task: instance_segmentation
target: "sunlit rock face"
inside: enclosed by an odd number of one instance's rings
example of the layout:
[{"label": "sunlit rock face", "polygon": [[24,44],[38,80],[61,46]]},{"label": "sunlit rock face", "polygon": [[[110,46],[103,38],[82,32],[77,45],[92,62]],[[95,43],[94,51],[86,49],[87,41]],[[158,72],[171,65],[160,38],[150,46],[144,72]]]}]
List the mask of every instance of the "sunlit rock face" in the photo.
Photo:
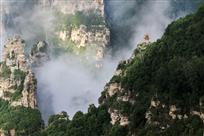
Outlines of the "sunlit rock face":
[{"label": "sunlit rock face", "polygon": [[25,43],[21,38],[17,37],[15,38],[9,39],[6,43],[3,50],[3,61],[1,62],[0,69],[0,75],[1,73],[0,80],[0,98],[5,100],[9,102],[11,106],[22,106],[26,107],[35,108],[37,107],[36,92],[36,83],[37,83],[34,75],[31,70],[29,66],[28,60],[25,55],[24,51]]}]

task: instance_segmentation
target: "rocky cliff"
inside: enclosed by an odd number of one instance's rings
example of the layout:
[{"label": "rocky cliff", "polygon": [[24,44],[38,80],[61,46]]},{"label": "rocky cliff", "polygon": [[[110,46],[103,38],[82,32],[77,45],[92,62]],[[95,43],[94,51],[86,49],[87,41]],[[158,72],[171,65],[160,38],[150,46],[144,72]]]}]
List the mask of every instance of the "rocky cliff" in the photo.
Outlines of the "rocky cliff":
[{"label": "rocky cliff", "polygon": [[[57,9],[58,13],[57,14],[58,18],[56,24],[56,30],[55,34],[59,39],[57,44],[61,44],[63,48],[70,50],[76,54],[80,54],[80,53],[83,49],[83,53],[89,55],[87,56],[92,56],[97,61],[102,59],[105,53],[106,48],[109,44],[110,38],[110,33],[109,29],[106,24],[104,12],[104,5],[103,0],[92,0],[88,1],[69,1],[63,2],[55,1],[51,4]],[[63,7],[64,4],[65,10]],[[91,54],[90,52],[91,49]]]},{"label": "rocky cliff", "polygon": [[[42,127],[42,122],[40,113],[37,108],[37,82],[34,74],[31,69],[31,64],[29,60],[28,56],[25,55],[25,51],[26,45],[24,40],[19,37],[8,39],[3,49],[3,57],[2,61],[0,65],[0,119],[0,136],[13,136],[30,135],[32,132],[34,135],[38,135],[39,131]],[[30,124],[34,124],[32,126],[28,127]],[[33,53],[34,57],[36,53]]]},{"label": "rocky cliff", "polygon": [[[123,88],[121,82],[117,82],[121,79],[119,78],[125,76],[127,71],[124,67],[130,65],[134,62],[134,58],[138,57],[141,58],[143,57],[143,53],[142,52],[151,44],[149,40],[149,36],[145,34],[144,38],[144,42],[138,45],[130,59],[126,60],[120,62],[116,71],[113,77],[110,82],[106,84],[103,95],[99,98],[99,102],[102,104],[106,104],[108,101],[108,104],[110,100],[113,99],[112,101],[115,103],[125,103],[128,105],[134,105],[136,100],[135,100],[133,96],[135,95],[137,97],[139,94],[140,93],[132,94],[133,93],[129,90],[125,90],[127,89]],[[111,104],[108,110],[111,120],[111,124],[113,125],[128,126],[130,121],[127,113],[123,112],[120,111],[120,108],[113,104],[112,106]]]},{"label": "rocky cliff", "polygon": [[1,73],[0,80],[0,97],[5,100],[10,102],[9,103],[13,106],[22,106],[27,107],[36,108],[37,104],[36,95],[36,80],[34,75],[29,67],[28,59],[26,57],[24,51],[25,46],[25,42],[22,39],[18,38],[12,38],[14,39],[9,39],[6,43],[3,50],[3,60],[1,63],[0,69]]},{"label": "rocky cliff", "polygon": [[[107,47],[109,43],[110,38],[110,34],[109,29],[105,26],[104,25],[92,26],[88,28],[86,25],[81,25],[77,28],[73,28],[68,30],[60,31],[58,34],[60,39],[65,42],[68,41],[74,42],[73,43],[75,47],[79,50],[82,48],[86,49],[91,48],[94,56],[96,57],[96,60],[100,60],[103,59],[104,54]],[[78,52],[77,54],[79,54],[79,51]],[[70,46],[72,45],[67,45]],[[65,46],[67,46],[66,44]]]},{"label": "rocky cliff", "polygon": [[[123,61],[119,64],[116,73],[106,86],[99,101],[102,105],[106,105],[111,119],[111,124],[115,127],[117,127],[117,131],[122,132],[127,131],[122,135],[197,135],[202,136],[204,133],[203,129],[204,123],[204,104],[203,79],[204,71],[200,69],[204,68],[202,47],[203,43],[203,21],[204,7],[201,7],[197,13],[178,20],[169,25],[163,37],[159,40],[153,43],[145,43],[139,44],[133,55],[129,60]],[[195,34],[197,36],[190,37]]]},{"label": "rocky cliff", "polygon": [[36,44],[34,44],[31,50],[31,53],[29,55],[29,66],[30,64],[31,68],[34,68],[38,67],[43,66],[43,64],[49,60],[50,60],[49,50],[48,45],[45,41],[40,41]]},{"label": "rocky cliff", "polygon": [[[76,54],[84,53],[86,57],[84,58],[89,58],[86,56],[92,56],[96,61],[102,58],[109,43],[110,39],[110,34],[109,29],[106,24],[104,10],[104,0],[90,0],[86,1],[76,0],[67,1],[51,0],[44,0],[24,1],[20,2],[14,0],[14,1],[3,1],[2,16],[3,20],[0,25],[5,31],[2,30],[2,34],[3,32],[5,37],[15,34],[20,34],[27,39],[31,40],[34,39],[44,40],[48,40],[57,46],[61,44],[60,48],[73,52]],[[24,26],[31,26],[37,29],[34,31]],[[49,21],[45,20],[45,16],[49,18]],[[42,9],[42,13],[38,12]],[[40,21],[36,21],[39,19]]]}]

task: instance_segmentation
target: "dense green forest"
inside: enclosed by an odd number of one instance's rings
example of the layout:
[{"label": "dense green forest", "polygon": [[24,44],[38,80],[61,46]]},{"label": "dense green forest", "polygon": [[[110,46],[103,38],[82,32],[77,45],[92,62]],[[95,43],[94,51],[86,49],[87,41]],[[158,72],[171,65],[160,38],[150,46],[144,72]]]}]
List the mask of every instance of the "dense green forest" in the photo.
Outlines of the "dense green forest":
[{"label": "dense green forest", "polygon": [[16,135],[19,136],[37,136],[41,135],[40,132],[44,125],[42,119],[41,121],[41,116],[40,112],[36,109],[27,108],[18,106],[19,107],[11,107],[8,102],[4,101],[5,100],[0,100],[0,128],[4,130],[5,132],[5,134],[9,135],[9,130],[15,129],[16,131]]}]

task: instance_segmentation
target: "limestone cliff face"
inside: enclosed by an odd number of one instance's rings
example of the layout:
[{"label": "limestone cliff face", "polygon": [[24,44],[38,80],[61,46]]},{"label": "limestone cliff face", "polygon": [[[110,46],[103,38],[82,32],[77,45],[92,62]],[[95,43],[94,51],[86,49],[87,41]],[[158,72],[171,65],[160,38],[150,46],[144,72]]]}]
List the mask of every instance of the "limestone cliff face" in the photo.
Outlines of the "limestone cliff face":
[{"label": "limestone cliff face", "polygon": [[[148,60],[151,64],[153,62],[146,58],[148,53],[158,44],[150,43],[146,35],[145,41],[137,46],[137,48],[131,58],[127,60],[120,62],[114,76],[110,81],[105,87],[101,97],[99,99],[99,103],[102,105],[106,105],[111,119],[110,123],[114,126],[118,127],[117,126],[129,128],[130,135],[139,135],[138,132],[139,129],[134,130],[135,126],[131,128],[134,123],[138,125],[137,123],[142,120],[142,122],[146,131],[153,130],[149,133],[150,135],[154,131],[159,134],[160,133],[171,131],[178,129],[177,123],[183,122],[179,126],[184,127],[186,122],[188,123],[187,127],[192,126],[194,127],[194,123],[197,121],[199,127],[194,130],[200,129],[199,133],[203,135],[204,111],[204,99],[203,92],[195,98],[196,102],[197,103],[191,104],[191,95],[176,98],[175,94],[171,99],[170,94],[162,92],[157,91],[156,87],[149,86],[147,93],[143,89],[137,88],[141,83],[145,83],[141,85],[144,86],[152,81],[144,82],[135,78],[139,72],[145,72],[152,68],[146,69],[144,67],[140,71],[134,71],[134,70],[138,68],[133,65],[140,64],[140,61]],[[162,77],[162,80],[168,80],[169,78],[167,75],[166,79]],[[146,77],[142,74],[141,79]],[[134,72],[130,73],[130,69],[133,70]],[[186,94],[186,92],[182,92],[181,94]],[[173,68],[170,68],[169,71],[173,70]],[[132,82],[132,83],[137,82],[134,84],[128,84]],[[131,88],[128,86],[136,86]],[[174,90],[169,91],[172,93]],[[156,52],[159,50],[153,50]],[[146,65],[144,62],[142,65]],[[127,76],[129,78],[123,78]],[[155,129],[151,129],[152,126]],[[180,91],[180,87],[178,91]]]},{"label": "limestone cliff face", "polygon": [[129,105],[134,105],[135,101],[135,98],[132,97],[137,97],[139,94],[140,93],[136,93],[136,96],[134,96],[132,92],[128,90],[126,90],[121,86],[121,82],[118,82],[118,79],[116,79],[126,75],[126,69],[124,69],[124,66],[129,65],[131,64],[135,56],[139,56],[143,50],[145,50],[149,43],[150,43],[149,40],[150,39],[146,40],[142,43],[137,46],[137,48],[133,54],[130,59],[126,60],[120,62],[116,71],[115,74],[111,80],[105,87],[105,91],[104,93],[99,100],[100,103],[102,104],[106,103],[110,103],[110,99],[115,99],[112,101],[114,102],[109,105],[109,109],[108,111],[110,115],[111,119],[111,122],[109,122],[113,125],[128,126],[130,122],[128,114],[125,112],[123,112],[119,109],[122,107],[118,107],[114,105],[118,105],[121,103],[125,103]]},{"label": "limestone cliff face", "polygon": [[[70,48],[74,48],[69,46],[73,46],[79,50],[82,48],[84,49],[91,48],[93,54],[91,55],[96,59],[94,60],[99,61],[103,59],[105,52],[106,49],[109,44],[110,40],[110,32],[109,28],[107,28],[105,19],[104,10],[104,1],[102,0],[89,0],[83,1],[79,0],[63,1],[57,1],[53,0],[55,1],[44,1],[46,5],[50,5],[47,3],[49,3],[61,13],[65,16],[63,17],[71,16],[73,16],[69,18],[75,18],[74,22],[79,20],[82,21],[77,23],[82,23],[77,25],[75,24],[67,25],[67,22],[64,22],[64,24],[60,24],[63,28],[57,30],[56,32],[56,36],[63,42],[64,42],[65,47]],[[71,45],[66,43],[72,43]],[[80,11],[80,15],[78,15],[79,13]],[[71,20],[67,19],[70,21],[73,21]],[[88,50],[86,53],[89,52]]]},{"label": "limestone cliff face", "polygon": [[[134,91],[127,90],[122,87],[121,82],[119,82],[119,78],[125,76],[127,71],[125,67],[132,64],[135,57],[142,57],[142,53],[150,43],[149,40],[145,40],[143,43],[138,45],[137,48],[131,58],[127,60],[123,61],[121,61],[115,73],[115,74],[109,83],[105,86],[104,90],[105,90],[99,101],[102,104],[109,104],[109,109],[108,111],[110,115],[111,121],[110,123],[113,125],[128,126],[130,122],[128,113],[124,112],[122,106],[116,106],[122,104],[120,103],[131,105],[133,106],[137,101],[137,100],[140,96],[140,95],[139,91],[134,90]],[[204,123],[204,99],[202,96],[200,99],[199,105],[196,107],[191,108],[190,111],[184,113],[182,107],[177,105],[162,102],[161,98],[158,98],[157,94],[153,94],[153,96],[150,101],[148,105],[149,105],[149,107],[145,113],[146,124],[154,126],[158,128],[162,131],[168,129],[172,123],[173,122],[177,120],[179,120],[191,118],[191,116],[198,116]],[[157,114],[160,113],[159,115]]]},{"label": "limestone cliff face", "polygon": [[84,25],[80,25],[80,27],[79,28],[75,28],[62,31],[61,30],[58,34],[61,40],[64,41],[68,40],[73,42],[77,48],[85,48],[94,47],[96,50],[95,55],[97,60],[99,60],[103,58],[104,54],[106,48],[109,43],[110,39],[110,32],[108,28],[106,26],[102,25],[95,26],[91,26],[91,28],[88,28],[88,27]]},{"label": "limestone cliff face", "polygon": [[10,39],[7,42],[4,47],[3,52],[3,60],[0,66],[0,75],[1,73],[0,80],[0,98],[10,102],[11,106],[21,106],[35,108],[37,107],[36,94],[36,79],[29,66],[29,64],[24,52],[25,42],[21,39],[17,37],[16,38]]}]

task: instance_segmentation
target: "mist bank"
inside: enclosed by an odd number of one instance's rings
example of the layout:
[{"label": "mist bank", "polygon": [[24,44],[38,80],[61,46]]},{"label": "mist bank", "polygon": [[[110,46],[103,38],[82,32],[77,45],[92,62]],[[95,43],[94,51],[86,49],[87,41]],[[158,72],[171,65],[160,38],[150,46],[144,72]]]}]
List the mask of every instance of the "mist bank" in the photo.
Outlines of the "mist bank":
[{"label": "mist bank", "polygon": [[143,36],[145,34],[141,32],[142,29],[144,33],[148,33],[153,41],[161,36],[165,28],[170,22],[195,11],[200,4],[201,0],[181,0],[177,1],[173,0],[132,0],[128,1],[122,0],[118,1],[112,0],[105,0],[105,10],[107,21],[109,25],[111,33],[111,45],[114,56],[119,56],[123,50],[126,50],[128,48],[135,48],[136,44],[134,43],[135,39],[140,39],[140,41]]}]

